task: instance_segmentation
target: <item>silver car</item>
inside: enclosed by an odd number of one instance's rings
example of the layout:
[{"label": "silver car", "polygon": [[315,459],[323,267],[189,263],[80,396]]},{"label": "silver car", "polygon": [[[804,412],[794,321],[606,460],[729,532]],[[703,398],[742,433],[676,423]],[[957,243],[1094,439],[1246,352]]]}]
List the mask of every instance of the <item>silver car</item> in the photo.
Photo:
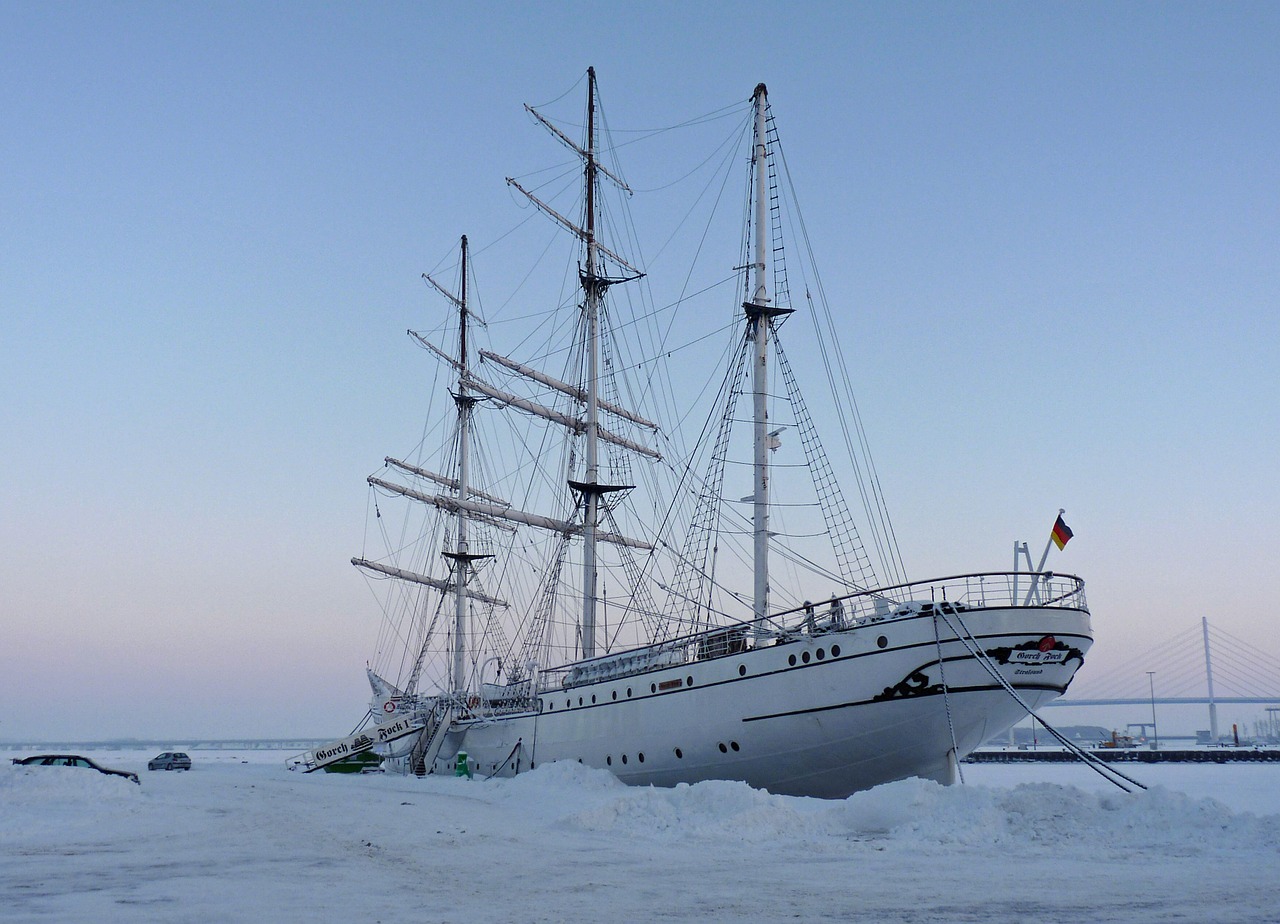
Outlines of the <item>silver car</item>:
[{"label": "silver car", "polygon": [[148,762],[148,770],[190,770],[192,766],[191,758],[184,752],[163,752]]}]

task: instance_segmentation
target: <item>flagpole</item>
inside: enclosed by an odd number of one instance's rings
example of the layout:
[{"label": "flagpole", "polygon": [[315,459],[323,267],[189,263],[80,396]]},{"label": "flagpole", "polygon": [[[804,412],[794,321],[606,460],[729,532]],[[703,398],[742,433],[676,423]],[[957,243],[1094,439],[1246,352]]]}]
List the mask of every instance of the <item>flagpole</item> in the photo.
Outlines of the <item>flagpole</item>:
[{"label": "flagpole", "polygon": [[[1031,585],[1023,605],[1026,606],[1030,605],[1032,598],[1037,593],[1039,575],[1043,570],[1051,547],[1053,543],[1053,531],[1051,528],[1051,533],[1039,564],[1031,579]],[[1065,509],[1060,508],[1058,515],[1059,519],[1065,513]],[[1054,521],[1056,526],[1057,520]]]}]

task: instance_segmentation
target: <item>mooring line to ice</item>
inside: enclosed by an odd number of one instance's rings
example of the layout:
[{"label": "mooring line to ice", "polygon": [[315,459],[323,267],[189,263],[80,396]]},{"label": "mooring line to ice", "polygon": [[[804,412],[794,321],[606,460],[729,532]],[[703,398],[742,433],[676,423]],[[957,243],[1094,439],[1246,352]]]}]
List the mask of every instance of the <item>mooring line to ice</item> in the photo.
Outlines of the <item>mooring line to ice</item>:
[{"label": "mooring line to ice", "polygon": [[1114,768],[1074,744],[1055,728],[1047,723],[1032,710],[981,649],[971,631],[957,613],[956,617],[964,631],[963,635],[957,631],[945,614],[941,614],[957,638],[984,668],[1034,720],[1039,721],[1050,734],[1070,753],[1105,779],[1128,793],[1132,791],[1113,776],[1146,790],[1145,785]]},{"label": "mooring line to ice", "polygon": [[990,658],[976,645],[976,640],[960,615],[956,613],[956,618],[964,632],[963,636],[951,622],[947,615],[939,610],[935,610],[943,619],[956,637],[1007,693],[1034,719],[1040,722],[1066,750],[1109,782],[1126,792],[1132,792],[1120,780],[1126,781],[1144,790],[1147,786],[1119,771],[1080,748],[1037,715],[991,662]]},{"label": "mooring line to ice", "polygon": [[945,677],[945,670],[938,625],[937,614],[936,611],[933,620],[940,676],[944,699],[944,705],[952,746],[952,754],[955,758],[957,774],[961,785],[965,782],[960,764],[958,748],[952,717],[948,686]]},{"label": "mooring line to ice", "polygon": [[[502,762],[496,765],[494,770],[489,774],[481,778],[487,780],[494,778],[501,770],[505,768],[508,762],[515,756],[522,746],[522,739],[519,739],[511,752],[504,758]],[[517,768],[516,772],[519,772]]]}]

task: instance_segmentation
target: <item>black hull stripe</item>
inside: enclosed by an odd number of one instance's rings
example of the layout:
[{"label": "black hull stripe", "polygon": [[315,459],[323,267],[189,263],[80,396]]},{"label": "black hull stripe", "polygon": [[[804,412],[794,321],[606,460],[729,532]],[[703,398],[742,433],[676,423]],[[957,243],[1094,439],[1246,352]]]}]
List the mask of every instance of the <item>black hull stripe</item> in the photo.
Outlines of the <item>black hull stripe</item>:
[{"label": "black hull stripe", "polygon": [[[883,704],[935,697],[944,695],[942,691],[921,693],[885,699],[871,699],[748,717],[743,718],[742,722],[750,722],[801,715],[862,706]],[[962,687],[950,687],[946,690],[947,695],[967,693],[1004,691],[1004,687],[996,684]],[[1015,690],[1027,690],[1055,692],[1059,695],[1066,693],[1067,685],[1035,684],[1011,684]]]}]

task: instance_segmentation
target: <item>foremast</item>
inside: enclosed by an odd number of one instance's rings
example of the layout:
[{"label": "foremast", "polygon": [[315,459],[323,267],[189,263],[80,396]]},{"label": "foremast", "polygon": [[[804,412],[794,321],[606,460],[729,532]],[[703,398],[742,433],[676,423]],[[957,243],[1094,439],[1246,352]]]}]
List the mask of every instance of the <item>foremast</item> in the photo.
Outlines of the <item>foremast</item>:
[{"label": "foremast", "polygon": [[469,313],[467,305],[468,259],[468,238],[464,234],[461,239],[461,282],[457,306],[459,313],[458,391],[453,395],[458,410],[458,475],[455,495],[459,503],[456,513],[456,551],[443,553],[453,561],[455,608],[452,660],[452,689],[455,694],[465,694],[466,680],[467,622],[467,584],[473,560],[482,556],[470,554],[468,536],[468,514],[461,504],[468,499],[470,470],[470,419],[477,399],[469,394],[468,383],[469,378],[467,340]]},{"label": "foremast", "polygon": [[[490,556],[471,552],[468,525],[471,518],[494,522],[483,514],[487,508],[505,512],[510,505],[501,499],[470,487],[470,437],[472,412],[480,397],[472,394],[468,354],[468,329],[472,314],[468,307],[468,240],[464,234],[460,244],[461,279],[458,296],[452,293],[426,273],[422,277],[455,306],[459,315],[458,355],[455,359],[413,331],[408,332],[423,345],[452,366],[457,374],[456,391],[451,393],[457,409],[457,477],[444,476],[390,457],[384,460],[388,466],[451,489],[451,495],[431,495],[373,476],[367,479],[369,485],[425,503],[432,504],[454,516],[455,540],[452,548],[441,553],[450,562],[451,576],[444,580],[390,565],[359,558],[352,558],[352,565],[392,578],[433,588],[454,597],[454,607],[449,690],[457,697],[465,696],[467,688],[468,601],[474,599],[491,606],[506,606],[505,601],[479,592],[469,587],[475,561]],[[420,670],[424,651],[418,656],[405,689],[413,690]],[[482,498],[492,504],[477,504],[475,497]]]}]

